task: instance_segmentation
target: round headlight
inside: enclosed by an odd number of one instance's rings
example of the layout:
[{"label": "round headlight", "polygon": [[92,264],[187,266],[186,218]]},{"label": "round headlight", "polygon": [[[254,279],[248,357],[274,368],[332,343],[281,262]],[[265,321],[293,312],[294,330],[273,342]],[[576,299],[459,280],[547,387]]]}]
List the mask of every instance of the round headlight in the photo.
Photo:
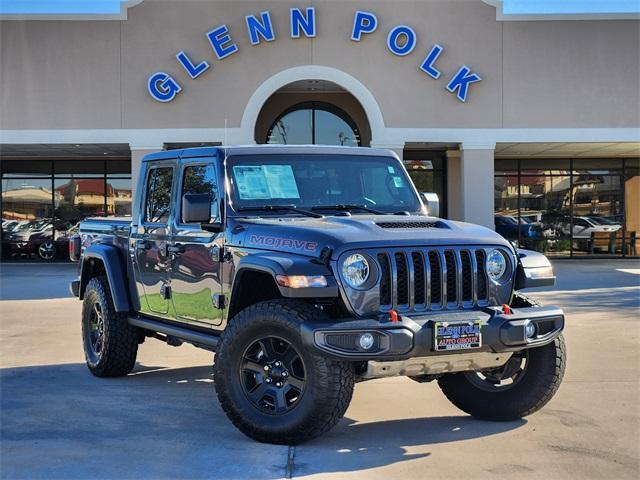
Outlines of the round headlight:
[{"label": "round headlight", "polygon": [[357,288],[363,285],[369,277],[370,273],[370,267],[366,258],[360,254],[350,254],[344,261],[342,267],[342,273],[347,284],[353,288]]},{"label": "round headlight", "polygon": [[497,280],[501,278],[504,274],[507,267],[507,263],[505,258],[503,254],[498,250],[495,249],[488,253],[486,264],[487,273],[492,280]]}]

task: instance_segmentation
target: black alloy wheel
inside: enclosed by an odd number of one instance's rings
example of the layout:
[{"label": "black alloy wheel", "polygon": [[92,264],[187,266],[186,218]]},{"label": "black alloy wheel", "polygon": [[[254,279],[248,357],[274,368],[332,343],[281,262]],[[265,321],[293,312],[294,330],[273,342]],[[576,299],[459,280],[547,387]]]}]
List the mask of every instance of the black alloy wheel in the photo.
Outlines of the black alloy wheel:
[{"label": "black alloy wheel", "polygon": [[244,353],[242,360],[239,374],[244,393],[253,406],[266,413],[275,414],[287,413],[297,406],[305,391],[305,367],[302,358],[297,350],[289,343],[281,338],[270,336],[258,340],[251,344]]},{"label": "black alloy wheel", "polygon": [[475,372],[465,372],[464,374],[470,383],[482,390],[490,392],[504,391],[513,387],[519,383],[525,376],[528,364],[528,350],[524,350],[519,352],[515,352],[503,366],[491,369]]},{"label": "black alloy wheel", "polygon": [[92,362],[97,363],[101,357],[104,345],[104,317],[102,311],[102,307],[100,303],[96,301],[90,311],[88,321],[88,335],[84,338],[87,343],[86,350],[90,357]]}]

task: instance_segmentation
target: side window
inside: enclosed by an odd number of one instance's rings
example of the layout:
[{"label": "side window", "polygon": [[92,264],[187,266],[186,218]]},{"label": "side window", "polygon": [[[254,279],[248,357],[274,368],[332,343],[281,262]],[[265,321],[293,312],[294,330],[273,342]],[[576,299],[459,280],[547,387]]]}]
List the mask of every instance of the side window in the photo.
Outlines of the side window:
[{"label": "side window", "polygon": [[153,168],[148,175],[147,186],[145,212],[145,221],[153,223],[167,223],[170,211],[173,169],[169,167]]},{"label": "side window", "polygon": [[217,194],[217,186],[214,166],[210,164],[204,165],[193,165],[185,167],[182,183],[182,187],[181,196],[187,193],[210,193],[212,200],[210,214],[210,221],[213,222],[217,221],[219,216],[219,208]]}]

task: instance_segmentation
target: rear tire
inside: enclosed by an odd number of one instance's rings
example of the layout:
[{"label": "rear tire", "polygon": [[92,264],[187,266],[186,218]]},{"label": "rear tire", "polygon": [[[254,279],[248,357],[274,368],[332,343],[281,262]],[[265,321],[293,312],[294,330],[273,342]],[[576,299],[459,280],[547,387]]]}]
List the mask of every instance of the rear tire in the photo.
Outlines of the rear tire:
[{"label": "rear tire", "polygon": [[343,417],[352,397],[354,382],[353,368],[350,364],[320,356],[303,345],[299,324],[325,318],[321,311],[301,302],[276,300],[262,302],[247,308],[233,318],[223,334],[215,357],[214,372],[215,386],[221,406],[233,424],[246,435],[260,442],[291,445],[300,443],[323,434],[334,426]]},{"label": "rear tire", "polygon": [[481,419],[499,421],[515,420],[529,415],[539,410],[555,395],[563,378],[566,362],[566,351],[564,339],[561,334],[555,341],[545,346],[529,349],[519,358],[517,352],[505,365],[520,358],[524,360],[524,367],[518,371],[518,367],[512,363],[510,373],[513,374],[506,379],[513,383],[504,385],[500,384],[500,368],[484,372],[466,372],[443,375],[438,382],[440,387],[447,398],[460,409],[473,416]]},{"label": "rear tire", "polygon": [[139,334],[139,329],[129,324],[125,314],[116,312],[114,306],[108,282],[105,276],[93,277],[87,285],[84,297],[82,315],[82,334],[85,357],[87,365],[92,374],[98,377],[111,377],[124,376],[131,372],[135,364],[137,354]]}]

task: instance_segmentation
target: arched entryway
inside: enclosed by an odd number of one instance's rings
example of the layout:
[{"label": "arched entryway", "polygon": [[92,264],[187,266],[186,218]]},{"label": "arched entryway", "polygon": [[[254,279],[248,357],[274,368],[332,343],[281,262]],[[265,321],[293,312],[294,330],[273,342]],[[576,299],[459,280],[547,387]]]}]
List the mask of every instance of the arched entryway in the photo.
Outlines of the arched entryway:
[{"label": "arched entryway", "polygon": [[355,146],[369,146],[371,141],[371,131],[365,111],[356,98],[345,89],[330,81],[314,79],[296,81],[286,85],[271,95],[264,104],[258,116],[255,126],[255,142],[261,144],[267,143],[278,144],[313,144]]}]

